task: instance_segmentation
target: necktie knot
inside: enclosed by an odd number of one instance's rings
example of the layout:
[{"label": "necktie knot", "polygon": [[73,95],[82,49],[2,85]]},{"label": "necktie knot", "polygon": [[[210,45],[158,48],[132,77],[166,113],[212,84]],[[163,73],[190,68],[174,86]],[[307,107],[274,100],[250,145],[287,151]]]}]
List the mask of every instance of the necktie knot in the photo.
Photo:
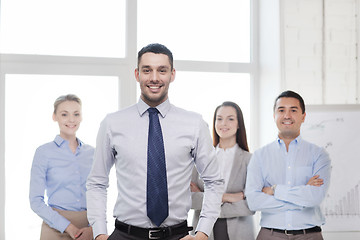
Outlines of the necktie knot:
[{"label": "necktie knot", "polygon": [[157,108],[148,108],[148,109],[149,114],[155,114],[159,113],[159,112]]}]

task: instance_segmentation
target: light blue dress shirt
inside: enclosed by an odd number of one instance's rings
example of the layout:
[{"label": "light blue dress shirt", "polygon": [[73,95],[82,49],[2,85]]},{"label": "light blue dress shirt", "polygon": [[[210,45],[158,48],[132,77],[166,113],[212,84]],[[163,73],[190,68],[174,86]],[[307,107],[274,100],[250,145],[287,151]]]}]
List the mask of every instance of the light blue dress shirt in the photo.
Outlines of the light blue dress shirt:
[{"label": "light blue dress shirt", "polygon": [[[279,138],[275,141],[254,152],[249,164],[247,177],[245,194],[248,202],[249,208],[254,211],[261,211],[261,220],[260,224],[262,227],[291,230],[304,229],[325,224],[325,219],[320,209],[320,205],[326,195],[330,182],[331,163],[328,154],[324,149],[317,146],[304,140],[299,136],[289,144],[289,148],[287,153],[285,143]],[[324,180],[324,184],[320,187],[306,185],[310,178],[316,175],[320,175],[320,178]],[[266,194],[262,192],[262,187],[268,187],[277,184],[274,196]]]},{"label": "light blue dress shirt", "polygon": [[[37,148],[33,161],[31,172],[30,189],[30,202],[32,210],[37,214],[51,227],[63,233],[71,222],[52,209],[53,208],[71,211],[81,211],[86,210],[86,180],[91,168],[93,159],[94,148],[89,145],[85,144],[78,139],[79,144],[74,154],[69,147],[68,142],[58,135],[53,141],[45,144]],[[44,198],[45,191],[48,198],[48,204],[45,203]]]},{"label": "light blue dress shirt", "polygon": [[[146,204],[147,147],[149,119],[147,110],[149,106],[140,99],[138,103],[130,107],[108,115],[101,124],[98,135],[93,166],[87,184],[88,219],[93,228],[94,237],[100,234],[107,234],[106,215],[106,200],[107,194],[106,190],[109,184],[108,173],[115,163],[116,170],[118,194],[113,214],[119,221],[132,225],[145,228],[156,227],[147,216]],[[214,223],[219,215],[224,182],[221,177],[208,126],[199,114],[187,111],[171,105],[168,99],[157,107],[163,135],[167,173],[169,214],[161,226],[171,226],[179,223],[187,219],[187,215],[191,205],[190,181],[194,162],[205,183],[205,202],[197,230],[210,235]]]}]

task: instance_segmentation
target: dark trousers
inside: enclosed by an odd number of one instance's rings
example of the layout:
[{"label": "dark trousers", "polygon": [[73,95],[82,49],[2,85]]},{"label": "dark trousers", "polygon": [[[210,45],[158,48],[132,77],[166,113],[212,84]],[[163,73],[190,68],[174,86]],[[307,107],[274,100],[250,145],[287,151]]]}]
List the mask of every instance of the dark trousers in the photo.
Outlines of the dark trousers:
[{"label": "dark trousers", "polygon": [[281,240],[285,239],[290,240],[323,240],[323,238],[321,232],[310,233],[295,235],[287,235],[283,233],[276,232],[268,229],[262,228],[261,229],[256,240]]},{"label": "dark trousers", "polygon": [[[145,239],[141,238],[131,235],[128,234],[118,230],[118,229],[115,228],[115,229],[111,235],[109,236],[108,240],[143,240]],[[164,239],[162,240],[178,240],[186,236],[188,234],[182,234],[180,235],[174,235]]]},{"label": "dark trousers", "polygon": [[229,238],[227,228],[227,222],[225,218],[218,218],[214,225],[213,232],[214,240],[229,240]]}]

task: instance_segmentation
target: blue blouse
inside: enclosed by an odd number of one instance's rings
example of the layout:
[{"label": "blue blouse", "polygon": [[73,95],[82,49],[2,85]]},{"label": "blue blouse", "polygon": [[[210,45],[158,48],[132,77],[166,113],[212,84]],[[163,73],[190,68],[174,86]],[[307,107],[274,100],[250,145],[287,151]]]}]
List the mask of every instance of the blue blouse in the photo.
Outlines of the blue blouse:
[{"label": "blue blouse", "polygon": [[[45,144],[37,148],[33,161],[31,172],[30,187],[30,193],[29,195],[31,208],[37,214],[51,227],[63,233],[70,222],[51,208],[72,211],[81,211],[86,210],[86,181],[92,165],[94,150],[92,146],[85,144],[78,139],[79,144],[74,154],[71,150],[68,141],[63,139],[58,135],[53,141]],[[45,192],[48,199],[46,204],[44,198]]]}]

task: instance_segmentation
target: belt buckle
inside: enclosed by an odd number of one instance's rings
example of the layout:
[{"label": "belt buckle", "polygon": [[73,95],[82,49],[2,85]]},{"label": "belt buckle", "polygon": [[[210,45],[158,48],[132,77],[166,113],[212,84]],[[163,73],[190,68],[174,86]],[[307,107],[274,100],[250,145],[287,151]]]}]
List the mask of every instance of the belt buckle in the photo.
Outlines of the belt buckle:
[{"label": "belt buckle", "polygon": [[291,236],[295,234],[291,234],[287,232],[289,231],[285,230],[285,235],[287,236]]},{"label": "belt buckle", "polygon": [[163,231],[160,229],[154,229],[156,230],[152,229],[149,229],[149,232],[148,239],[153,240],[159,239],[162,237],[160,236],[152,236],[153,233],[157,233]]}]

